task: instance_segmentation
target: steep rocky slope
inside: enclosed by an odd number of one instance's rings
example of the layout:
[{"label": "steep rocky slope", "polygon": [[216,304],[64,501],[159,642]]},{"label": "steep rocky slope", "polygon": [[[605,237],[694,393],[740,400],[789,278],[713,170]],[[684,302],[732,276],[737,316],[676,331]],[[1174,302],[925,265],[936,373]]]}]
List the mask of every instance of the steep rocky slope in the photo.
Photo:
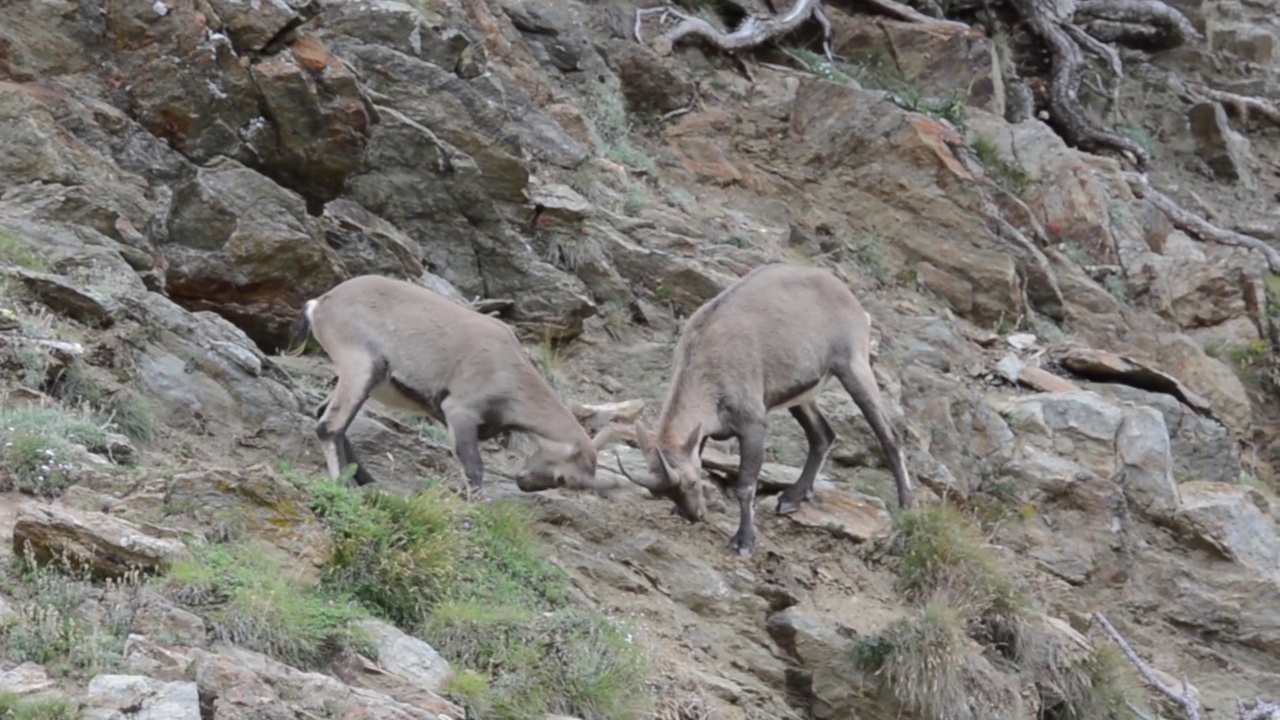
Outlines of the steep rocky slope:
[{"label": "steep rocky slope", "polygon": [[[824,62],[814,23],[738,59],[692,43],[635,42],[632,3],[160,0],[156,2],[0,3],[0,475],[7,483],[0,532],[41,563],[66,552],[95,571],[11,569],[4,586],[4,689],[3,704],[46,703],[50,717],[459,717],[521,717],[522,707],[594,718],[1131,718],[1130,702],[1179,716],[1159,693],[1129,688],[1134,673],[1090,618],[1100,610],[1166,680],[1187,677],[1208,718],[1235,717],[1237,698],[1280,697],[1280,540],[1273,511],[1275,277],[1258,251],[1208,242],[1170,204],[1263,240],[1278,233],[1275,129],[1204,90],[1275,96],[1275,6],[1178,3],[1202,37],[1154,55],[1127,53],[1115,107],[1090,90],[1085,102],[1152,158],[1143,185],[1121,159],[1079,151],[1060,138],[1060,117],[1016,119],[1008,19],[988,18],[983,32],[825,8],[838,63]],[[876,371],[904,436],[923,509],[901,515],[879,447],[848,396],[832,388],[819,401],[839,435],[813,504],[785,518],[762,496],[754,557],[729,554],[737,503],[714,498],[707,522],[690,526],[614,470],[643,471],[638,451],[622,442],[603,453],[600,475],[619,481],[607,496],[559,491],[524,496],[496,472],[487,479],[495,504],[470,508],[432,487],[421,504],[359,504],[359,495],[307,479],[323,473],[309,415],[333,381],[323,355],[283,355],[300,304],[350,276],[371,272],[412,279],[510,321],[550,380],[589,426],[657,416],[681,319],[753,266],[775,259],[826,266],[848,280],[874,318]],[[461,479],[441,429],[369,404],[351,430],[357,449],[392,497]],[[766,486],[793,480],[806,453],[801,429],[780,413],[771,425]],[[748,3],[689,3],[708,21],[729,30]],[[510,471],[526,448],[519,440],[485,446],[488,467]],[[733,468],[733,445],[712,443],[703,464]],[[474,613],[479,597],[520,606]],[[432,609],[395,604],[420,593]],[[457,578],[463,598],[437,586]]]}]

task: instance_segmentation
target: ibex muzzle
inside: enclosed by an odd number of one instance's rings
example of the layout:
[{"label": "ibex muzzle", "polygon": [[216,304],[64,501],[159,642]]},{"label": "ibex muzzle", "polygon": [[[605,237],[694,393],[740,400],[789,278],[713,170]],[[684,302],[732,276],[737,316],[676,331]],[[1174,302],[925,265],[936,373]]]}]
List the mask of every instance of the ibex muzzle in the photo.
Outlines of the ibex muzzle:
[{"label": "ibex muzzle", "polygon": [[735,488],[740,504],[740,524],[728,547],[744,556],[751,556],[755,546],[754,503],[757,480],[764,460],[768,412],[785,407],[804,430],[810,450],[798,480],[781,493],[777,507],[778,514],[793,513],[812,496],[813,483],[837,436],[814,401],[832,376],[837,379],[853,399],[872,428],[891,464],[901,508],[910,506],[912,498],[901,441],[888,419],[870,363],[870,317],[844,282],[822,269],[782,264],[759,267],[701,307],[689,318],[675,349],[672,381],[654,433],[638,422],[635,431],[651,476],[632,481],[674,501],[679,512],[690,521],[700,520],[704,514],[699,455],[707,440],[739,439],[740,466]]}]

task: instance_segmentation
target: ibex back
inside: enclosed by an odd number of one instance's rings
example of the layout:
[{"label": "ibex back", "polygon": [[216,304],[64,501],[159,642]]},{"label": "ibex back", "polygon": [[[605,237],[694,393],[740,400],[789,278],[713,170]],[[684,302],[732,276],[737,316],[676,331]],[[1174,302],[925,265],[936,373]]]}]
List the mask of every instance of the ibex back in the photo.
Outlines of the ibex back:
[{"label": "ibex back", "polygon": [[322,444],[330,476],[335,480],[351,462],[357,462],[356,482],[362,486],[373,480],[356,459],[346,432],[359,409],[370,396],[384,405],[426,415],[447,427],[471,489],[480,490],[484,470],[478,444],[509,430],[531,434],[540,446],[515,478],[519,489],[529,492],[557,487],[596,488],[597,450],[609,441],[609,429],[592,440],[532,364],[509,325],[456,303],[426,288],[405,281],[366,274],[345,281],[318,298],[308,301],[294,328],[295,342],[313,334],[334,364],[339,380],[331,396],[316,410],[316,432]]},{"label": "ibex back", "polygon": [[673,376],[654,434],[637,422],[636,433],[652,477],[632,481],[673,500],[679,512],[692,522],[703,518],[699,455],[707,439],[739,439],[740,467],[735,489],[740,503],[740,524],[728,547],[746,557],[752,554],[755,542],[754,503],[757,480],[764,460],[767,413],[785,407],[805,431],[809,453],[798,480],[781,493],[776,510],[782,515],[797,511],[803,501],[811,499],[813,483],[836,436],[814,401],[828,380],[835,376],[852,398],[875,433],[891,465],[901,507],[911,505],[911,490],[900,439],[888,420],[870,363],[870,317],[844,282],[823,269],[782,264],[760,266],[701,307],[689,319],[675,348]]}]

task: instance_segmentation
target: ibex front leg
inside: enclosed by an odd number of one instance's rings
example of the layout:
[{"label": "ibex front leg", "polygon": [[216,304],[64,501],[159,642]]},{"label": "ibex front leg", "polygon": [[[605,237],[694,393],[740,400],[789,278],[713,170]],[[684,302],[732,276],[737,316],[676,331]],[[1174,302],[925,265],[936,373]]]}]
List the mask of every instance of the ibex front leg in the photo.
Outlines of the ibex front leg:
[{"label": "ibex front leg", "polygon": [[467,483],[463,490],[463,495],[469,499],[479,494],[482,488],[483,474],[483,463],[479,448],[479,422],[472,412],[442,407],[446,421],[454,440],[455,454],[462,466]]},{"label": "ibex front leg", "polygon": [[740,517],[739,528],[729,544],[729,548],[743,557],[750,557],[754,551],[755,537],[754,503],[758,478],[763,464],[765,448],[765,427],[763,423],[754,422],[740,431],[739,436],[740,465],[735,490],[740,506]]}]

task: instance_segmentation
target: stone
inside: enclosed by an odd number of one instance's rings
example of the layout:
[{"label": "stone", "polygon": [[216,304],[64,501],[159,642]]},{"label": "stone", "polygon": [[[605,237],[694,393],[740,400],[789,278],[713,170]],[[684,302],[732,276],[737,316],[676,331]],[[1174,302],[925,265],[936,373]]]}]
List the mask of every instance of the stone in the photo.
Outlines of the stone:
[{"label": "stone", "polygon": [[261,347],[287,347],[293,323],[305,300],[321,295],[347,277],[334,252],[322,240],[319,223],[309,215],[302,197],[273,183],[268,177],[233,160],[222,157],[199,169],[195,177],[174,191],[168,222],[169,243],[163,247],[169,264],[166,280],[170,297],[191,310],[211,310],[238,324]]},{"label": "stone", "polygon": [[1191,132],[1196,144],[1196,152],[1218,178],[1238,183],[1248,191],[1257,188],[1257,180],[1249,166],[1251,152],[1249,140],[1231,128],[1224,108],[1219,102],[1199,102],[1189,109],[1188,118]]},{"label": "stone", "polygon": [[648,47],[628,39],[610,39],[600,43],[598,47],[610,69],[617,75],[621,92],[627,104],[628,111],[640,115],[648,114],[657,116],[692,106],[695,90],[686,65],[670,56],[661,56]]},{"label": "stone", "polygon": [[261,137],[256,148],[261,159],[255,166],[282,185],[306,197],[314,210],[341,193],[348,175],[361,167],[373,120],[371,110],[356,77],[346,64],[332,55],[316,35],[303,32],[290,46],[290,51],[265,58],[251,67],[253,80],[261,95],[268,123],[276,129],[274,138]]},{"label": "stone", "polygon": [[107,674],[95,676],[89,683],[86,694],[82,701],[81,718],[87,720],[201,720],[200,699],[195,682],[166,682],[139,676]]},{"label": "stone", "polygon": [[53,689],[55,684],[42,665],[28,661],[6,670],[0,671],[0,692],[18,695],[28,695],[40,693]]},{"label": "stone", "polygon": [[315,577],[328,556],[330,541],[324,525],[310,510],[310,499],[304,491],[261,463],[240,469],[214,467],[175,474],[169,484],[165,500],[172,510],[171,518],[180,518],[186,527],[197,526],[213,532],[226,525],[264,542],[264,547],[278,554],[292,577],[299,579]]},{"label": "stone", "polygon": [[1242,382],[1232,369],[1221,361],[1207,355],[1202,348],[1186,335],[1168,333],[1157,336],[1153,353],[1162,368],[1178,378],[1189,388],[1206,399],[1214,409],[1214,413],[1233,433],[1246,434],[1253,423],[1252,406]]},{"label": "stone", "polygon": [[191,663],[190,653],[179,648],[162,646],[144,635],[137,633],[129,633],[122,649],[123,665],[122,669],[134,674],[148,677],[161,681],[173,682],[187,680],[187,670]]},{"label": "stone", "polygon": [[829,487],[820,489],[815,486],[814,499],[801,504],[800,509],[786,516],[792,521],[800,525],[828,531],[837,537],[860,543],[886,535],[890,529],[891,517],[883,503],[871,502],[855,493],[841,488]]},{"label": "stone", "polygon": [[94,327],[110,328],[123,308],[112,298],[90,289],[77,287],[60,276],[21,268],[0,269],[0,274],[16,279],[25,288],[50,309],[57,313]]},{"label": "stone", "polygon": [[1196,412],[1207,413],[1211,410],[1208,401],[1184,385],[1179,379],[1148,364],[1135,359],[1091,348],[1070,348],[1056,355],[1056,360],[1066,369],[1084,378],[1104,382],[1118,382],[1150,390],[1155,390],[1169,394],[1184,403]]},{"label": "stone", "polygon": [[[262,96],[255,86],[249,64],[236,51],[229,37],[216,31],[222,21],[203,0],[165,0],[166,13],[157,14],[152,3],[134,3],[106,8],[101,47],[112,48],[101,71],[105,80],[122,88],[134,118],[147,130],[196,163],[205,164],[219,155],[251,163],[255,157],[254,141],[271,136],[267,119],[261,115]],[[149,78],[145,84],[131,81],[139,77]]]},{"label": "stone", "polygon": [[[861,205],[867,230],[880,236],[913,268],[919,282],[942,297],[956,314],[986,326],[1021,312],[1020,269],[1007,244],[994,237],[981,210],[983,200],[974,188],[975,180],[947,146],[964,142],[956,131],[927,116],[900,112],[879,94],[819,79],[804,79],[797,89],[785,148],[794,164],[811,172],[849,179],[837,190]],[[949,228],[947,243],[917,230],[922,226]],[[916,217],[908,232],[904,217]]]},{"label": "stone", "polygon": [[1190,481],[1180,485],[1181,505],[1174,519],[1175,528],[1190,542],[1218,553],[1224,558],[1247,567],[1273,582],[1280,582],[1280,537],[1269,501],[1261,492],[1249,486],[1201,481]]},{"label": "stone", "polygon": [[208,0],[209,5],[222,23],[222,30],[229,38],[236,53],[262,53],[270,43],[289,27],[299,24],[305,18],[298,12],[308,4],[299,0],[290,0],[275,2],[244,3],[237,0]]},{"label": "stone", "polygon": [[355,625],[374,646],[379,665],[384,669],[414,683],[431,692],[438,693],[443,692],[452,672],[448,662],[433,648],[423,640],[403,633],[395,627],[374,619],[365,619]]},{"label": "stone", "polygon": [[202,618],[197,615],[175,605],[162,596],[146,589],[141,593],[135,609],[131,630],[149,637],[167,645],[175,645],[197,647],[203,646],[206,641],[207,628]]},{"label": "stone", "polygon": [[27,502],[19,508],[13,531],[12,545],[14,553],[21,557],[28,542],[38,562],[46,562],[65,553],[72,562],[86,564],[103,577],[118,578],[135,568],[145,572],[158,572],[169,566],[173,561],[190,557],[189,551],[176,532],[139,524],[100,512],[82,511],[59,505]]},{"label": "stone", "polygon": [[837,55],[870,59],[864,61],[865,72],[872,77],[900,77],[926,96],[941,101],[959,89],[967,93],[965,104],[1003,117],[1005,110],[1005,88],[994,43],[977,30],[953,28],[871,16],[851,16],[840,10],[829,12],[832,28],[832,49]]},{"label": "stone", "polygon": [[200,695],[211,709],[213,720],[230,720],[248,717],[264,720],[287,720],[306,715],[368,718],[372,720],[464,720],[464,711],[444,698],[434,697],[420,705],[411,705],[376,691],[350,686],[332,677],[318,673],[301,671],[257,653],[233,646],[219,646],[216,652],[192,650],[193,661],[190,672],[199,688]]},{"label": "stone", "polygon": [[333,249],[346,271],[353,277],[366,274],[375,274],[404,279],[416,279],[426,272],[422,259],[421,247],[398,228],[350,200],[340,198],[325,204],[320,220],[326,243]]}]

